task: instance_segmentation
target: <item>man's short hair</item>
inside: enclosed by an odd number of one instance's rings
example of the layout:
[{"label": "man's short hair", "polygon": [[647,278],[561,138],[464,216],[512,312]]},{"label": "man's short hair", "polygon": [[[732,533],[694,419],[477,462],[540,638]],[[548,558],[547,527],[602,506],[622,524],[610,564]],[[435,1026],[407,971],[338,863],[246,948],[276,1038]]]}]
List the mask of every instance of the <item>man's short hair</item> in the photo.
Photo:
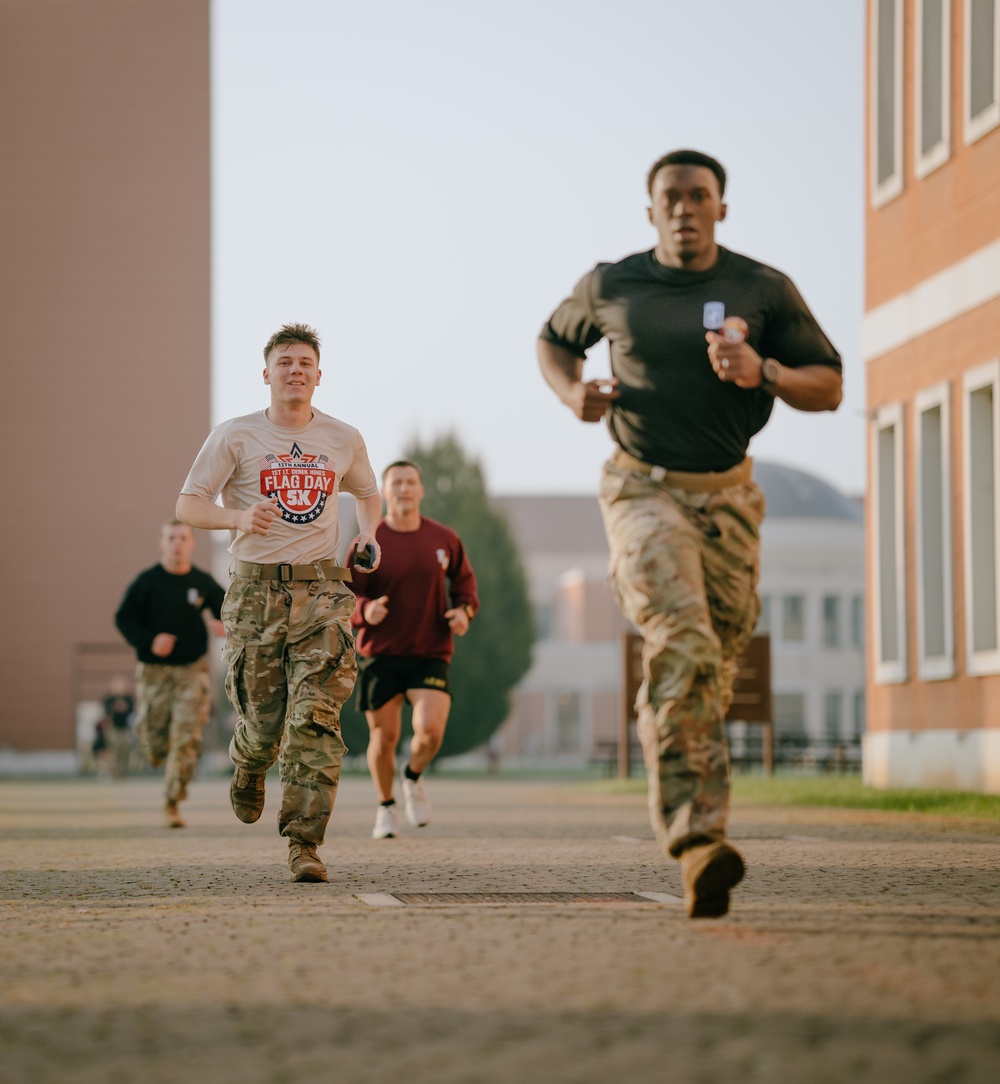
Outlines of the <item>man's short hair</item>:
[{"label": "man's short hair", "polygon": [[296,343],[301,343],[310,347],[316,352],[317,361],[320,356],[320,340],[316,329],[306,324],[300,323],[282,325],[270,338],[265,345],[263,353],[266,363],[271,352],[277,347],[286,346]]},{"label": "man's short hair", "polygon": [[408,460],[398,460],[389,464],[382,472],[383,483],[392,469],[404,467],[414,469],[417,473],[422,482],[422,472],[420,468],[415,462]]},{"label": "man's short hair", "polygon": [[655,162],[649,171],[647,178],[647,191],[652,196],[653,184],[657,173],[664,167],[674,165],[692,165],[705,167],[712,171],[718,180],[720,196],[724,196],[726,183],[726,171],[719,161],[708,155],[698,151],[689,149],[682,149],[667,153]]},{"label": "man's short hair", "polygon": [[161,527],[161,531],[165,531],[173,528],[179,526],[185,527],[193,531],[189,524],[177,518],[171,518],[162,522]]}]

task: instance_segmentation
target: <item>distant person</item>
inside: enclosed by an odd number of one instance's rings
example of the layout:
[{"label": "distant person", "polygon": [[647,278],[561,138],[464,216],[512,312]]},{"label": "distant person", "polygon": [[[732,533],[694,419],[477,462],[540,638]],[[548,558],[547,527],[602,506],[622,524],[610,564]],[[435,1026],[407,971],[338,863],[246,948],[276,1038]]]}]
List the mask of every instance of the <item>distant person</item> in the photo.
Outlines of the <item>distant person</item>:
[{"label": "distant person", "polygon": [[321,380],[319,336],[312,327],[298,324],[282,326],[265,344],[263,381],[271,393],[267,409],[222,423],[212,431],[194,462],[177,503],[177,516],[196,527],[229,530],[235,570],[222,613],[226,628],[227,694],[238,715],[229,752],[235,768],[229,791],[235,816],[248,824],[259,819],[265,803],[265,773],[280,758],[281,803],[278,815],[279,832],[289,840],[288,860],[294,882],[326,882],[328,873],[318,854],[334,806],[345,747],[340,727],[340,707],[353,691],[357,671],[350,619],[355,598],[345,584],[351,573],[336,562],[339,533],[336,500],[341,489],[356,496],[360,545],[372,544],[376,568],[380,555],[374,535],[381,508],[377,481],[359,430],[312,407],[312,397]]},{"label": "distant person", "polygon": [[[651,819],[662,848],[680,861],[688,913],[693,917],[718,917],[728,911],[730,891],[745,873],[742,857],[726,840],[730,768],[723,720],[731,703],[737,656],[746,648],[758,617],[759,528],[766,506],[746,452],[751,438],[766,424],[776,399],[803,411],[835,410],[842,395],[841,360],[789,279],[777,270],[717,245],[714,229],[726,217],[725,171],[716,158],[685,149],[661,157],[648,172],[649,220],[659,236],[655,248],[588,271],[543,328],[537,347],[542,374],[561,400],[585,423],[606,418],[617,449],[605,465],[600,484],[600,503],[610,546],[610,584],[622,611],[643,634],[643,681],[637,698],[638,728],[648,775]],[[603,337],[609,340],[612,377],[583,381],[585,353]]]},{"label": "distant person", "polygon": [[127,679],[122,675],[115,675],[109,684],[109,694],[103,701],[104,716],[107,722],[104,732],[104,741],[111,754],[110,772],[112,779],[124,779],[127,775],[132,746],[132,723],[135,706],[133,698],[129,693]]},{"label": "distant person", "polygon": [[478,607],[475,577],[459,536],[450,528],[421,515],[420,507],[424,492],[419,466],[405,459],[391,464],[382,474],[386,512],[375,533],[383,556],[377,572],[353,571],[353,587],[358,601],[351,621],[356,630],[359,668],[358,700],[370,727],[367,760],[379,801],[372,836],[377,839],[396,837],[400,824],[393,792],[404,701],[411,703],[413,734],[400,776],[404,813],[410,824],[417,828],[429,824],[431,811],[422,776],[441,747],[451,705],[448,677],[455,636],[465,635]]},{"label": "distant person", "polygon": [[187,798],[187,788],[197,766],[203,730],[210,714],[211,692],[207,651],[209,631],[220,638],[226,634],[219,618],[225,590],[209,574],[193,566],[191,559],[196,542],[190,527],[174,519],[160,529],[160,563],[142,572],[127,589],[115,618],[118,629],[137,652],[137,737],[146,758],[154,768],[165,762],[165,823],[171,828],[185,827],[178,804]]}]

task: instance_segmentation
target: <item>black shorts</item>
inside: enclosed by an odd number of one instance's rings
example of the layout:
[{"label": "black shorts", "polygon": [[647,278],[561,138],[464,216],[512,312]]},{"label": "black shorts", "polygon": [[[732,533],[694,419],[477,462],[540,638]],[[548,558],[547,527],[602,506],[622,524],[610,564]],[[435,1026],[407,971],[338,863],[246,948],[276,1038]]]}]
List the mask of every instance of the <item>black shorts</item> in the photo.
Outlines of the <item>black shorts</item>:
[{"label": "black shorts", "polygon": [[374,711],[382,707],[396,696],[417,689],[431,689],[451,695],[448,680],[449,663],[443,659],[420,657],[395,657],[391,656],[371,657],[357,656],[359,671],[357,682],[358,707],[362,712]]}]

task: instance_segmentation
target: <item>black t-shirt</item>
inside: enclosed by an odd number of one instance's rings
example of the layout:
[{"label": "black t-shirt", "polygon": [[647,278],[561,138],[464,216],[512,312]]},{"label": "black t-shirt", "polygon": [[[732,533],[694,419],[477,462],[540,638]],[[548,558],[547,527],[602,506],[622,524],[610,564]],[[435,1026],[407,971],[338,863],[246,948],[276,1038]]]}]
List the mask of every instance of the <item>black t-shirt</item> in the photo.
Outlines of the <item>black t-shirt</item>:
[{"label": "black t-shirt", "polygon": [[132,697],[126,694],[110,695],[104,699],[103,704],[105,715],[110,719],[114,729],[128,729],[130,717],[134,710],[134,702]]},{"label": "black t-shirt", "polygon": [[[186,574],[171,574],[159,563],[141,573],[128,588],[115,617],[116,625],[124,637],[136,650],[139,661],[152,664],[185,665],[200,659],[207,652],[208,634],[201,614],[207,608],[219,619],[225,591],[208,573],[194,567]],[[155,636],[162,632],[173,634],[177,639],[172,654],[164,658],[152,654],[150,649]]]},{"label": "black t-shirt", "polygon": [[599,264],[585,275],[543,328],[540,336],[581,356],[603,337],[609,340],[612,374],[618,378],[621,398],[613,404],[607,419],[613,437],[624,450],[643,461],[677,471],[725,471],[744,459],[751,438],[766,424],[775,400],[762,389],[743,389],[719,380],[710,364],[705,336],[707,326],[717,330],[723,316],[741,316],[749,326],[748,343],[763,357],[771,357],[790,367],[819,364],[841,369],[841,360],[790,280],[779,271],[721,247],[715,267],[699,273],[660,266],[651,251],[634,254],[615,264]]}]

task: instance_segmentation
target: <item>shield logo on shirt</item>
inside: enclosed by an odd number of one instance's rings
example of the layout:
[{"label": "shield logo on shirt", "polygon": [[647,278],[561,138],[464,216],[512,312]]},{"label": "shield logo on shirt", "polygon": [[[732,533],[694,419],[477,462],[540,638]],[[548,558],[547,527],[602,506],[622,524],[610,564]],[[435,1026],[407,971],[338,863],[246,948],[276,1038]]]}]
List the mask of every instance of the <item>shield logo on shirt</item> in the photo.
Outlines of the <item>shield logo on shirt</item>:
[{"label": "shield logo on shirt", "polygon": [[705,303],[703,310],[703,325],[706,330],[717,330],[723,326],[725,319],[725,306],[723,301],[710,301]]},{"label": "shield logo on shirt", "polygon": [[335,492],[336,473],[327,467],[328,456],[307,454],[295,443],[288,454],[280,455],[269,454],[258,461],[260,470],[260,491],[264,496],[277,498],[282,520],[291,523],[308,523],[317,519],[323,512],[327,498]]}]

